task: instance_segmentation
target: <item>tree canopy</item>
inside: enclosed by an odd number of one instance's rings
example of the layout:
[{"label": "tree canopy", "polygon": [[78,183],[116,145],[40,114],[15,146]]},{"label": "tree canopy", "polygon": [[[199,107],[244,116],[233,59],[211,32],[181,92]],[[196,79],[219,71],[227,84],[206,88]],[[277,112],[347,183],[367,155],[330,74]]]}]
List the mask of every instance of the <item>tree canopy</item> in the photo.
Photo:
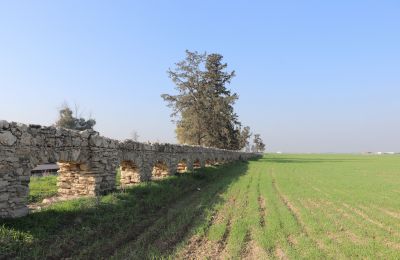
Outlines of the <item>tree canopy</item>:
[{"label": "tree canopy", "polygon": [[214,147],[226,149],[238,150],[246,146],[251,133],[249,127],[243,128],[233,107],[238,98],[237,94],[230,91],[227,86],[235,75],[235,71],[227,71],[228,64],[223,61],[223,56],[215,53],[211,54],[186,51],[186,55],[185,59],[177,63],[175,69],[168,69],[168,74],[176,86],[178,93],[174,95],[168,94],[163,94],[162,97],[172,109],[172,116],[177,125],[176,132],[178,140],[181,143]]},{"label": "tree canopy", "polygon": [[264,144],[262,139],[261,138],[260,134],[256,134],[255,133],[253,142],[254,144],[254,151],[257,152],[264,152],[265,150],[265,144]]},{"label": "tree canopy", "polygon": [[68,105],[64,104],[60,110],[59,111],[59,119],[56,121],[55,126],[75,130],[84,131],[82,130],[92,129],[96,123],[96,121],[95,120],[90,118],[86,120],[82,117],[78,117],[78,111],[76,111],[76,115],[74,118],[73,113],[73,112]]}]

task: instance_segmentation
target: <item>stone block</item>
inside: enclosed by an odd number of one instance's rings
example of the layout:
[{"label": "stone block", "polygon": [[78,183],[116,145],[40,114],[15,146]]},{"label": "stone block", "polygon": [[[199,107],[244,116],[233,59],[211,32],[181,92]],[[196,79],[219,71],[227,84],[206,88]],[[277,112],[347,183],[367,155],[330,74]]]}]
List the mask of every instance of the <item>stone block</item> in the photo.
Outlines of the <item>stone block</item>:
[{"label": "stone block", "polygon": [[12,146],[17,140],[16,136],[15,136],[9,131],[0,131],[0,144],[2,144],[8,146]]},{"label": "stone block", "polygon": [[8,200],[9,198],[9,194],[7,193],[4,193],[0,194],[0,202],[3,202]]},{"label": "stone block", "polygon": [[8,186],[9,182],[7,181],[1,181],[0,179],[0,188]]},{"label": "stone block", "polygon": [[8,129],[10,125],[7,121],[4,120],[0,120],[0,129]]},{"label": "stone block", "polygon": [[9,203],[13,203],[17,204],[26,203],[27,201],[27,197],[23,196],[25,197],[20,197],[12,198],[8,200]]},{"label": "stone block", "polygon": [[58,181],[57,186],[63,189],[70,189],[71,188],[71,184],[70,184],[66,182],[59,182]]},{"label": "stone block", "polygon": [[25,206],[17,209],[15,209],[13,210],[10,215],[11,217],[16,218],[24,216],[28,214],[29,212],[29,211],[28,207]]}]

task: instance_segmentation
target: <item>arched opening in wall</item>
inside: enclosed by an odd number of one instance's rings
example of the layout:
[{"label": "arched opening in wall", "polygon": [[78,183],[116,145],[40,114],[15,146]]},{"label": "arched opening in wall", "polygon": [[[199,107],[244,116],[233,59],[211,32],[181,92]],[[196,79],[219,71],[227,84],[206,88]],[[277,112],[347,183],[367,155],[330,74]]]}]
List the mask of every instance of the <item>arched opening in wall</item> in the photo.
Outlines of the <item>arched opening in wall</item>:
[{"label": "arched opening in wall", "polygon": [[220,162],[218,158],[216,156],[214,159],[214,165],[216,166],[220,165]]},{"label": "arched opening in wall", "polygon": [[187,160],[184,159],[180,161],[177,165],[177,167],[176,172],[179,173],[184,173],[188,171]]},{"label": "arched opening in wall", "polygon": [[[26,182],[25,184],[21,183],[22,186],[29,186],[28,204],[40,203],[47,198],[56,196],[58,193],[58,188],[57,183],[59,167],[55,162],[47,163],[47,162],[42,164],[40,163],[31,169],[27,171],[25,178]],[[33,209],[32,206],[33,205],[29,206]]]},{"label": "arched opening in wall", "polygon": [[207,159],[205,162],[205,166],[208,167],[215,165],[214,164],[213,160],[211,159]]},{"label": "arched opening in wall", "polygon": [[57,196],[66,197],[70,197],[86,195],[96,195],[95,193],[96,185],[100,185],[99,181],[101,177],[97,177],[90,172],[87,165],[83,163],[60,161],[56,164],[52,163],[44,164],[40,164],[32,169],[29,186],[30,190],[29,195],[29,203],[37,203],[42,201],[47,198]]},{"label": "arched opening in wall", "polygon": [[201,163],[199,159],[196,159],[193,163],[193,169],[197,169],[201,168]]},{"label": "arched opening in wall", "polygon": [[119,168],[119,172],[116,174],[120,176],[120,177],[119,181],[122,188],[129,186],[131,186],[140,182],[141,182],[141,180],[138,166],[133,162],[131,161],[122,161]]},{"label": "arched opening in wall", "polygon": [[169,174],[169,170],[168,166],[165,162],[161,161],[157,161],[153,167],[152,174],[152,175],[151,179],[154,180],[161,179],[167,177]]}]

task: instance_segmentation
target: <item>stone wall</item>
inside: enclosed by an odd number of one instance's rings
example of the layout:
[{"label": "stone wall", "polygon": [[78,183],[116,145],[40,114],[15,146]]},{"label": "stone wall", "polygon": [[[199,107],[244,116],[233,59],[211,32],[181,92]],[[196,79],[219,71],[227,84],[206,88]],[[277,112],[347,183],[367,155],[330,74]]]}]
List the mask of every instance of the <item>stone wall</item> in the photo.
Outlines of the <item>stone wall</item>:
[{"label": "stone wall", "polygon": [[30,171],[37,165],[46,163],[57,162],[60,167],[57,186],[61,196],[77,196],[98,195],[115,189],[116,170],[119,166],[121,170],[121,186],[126,187],[136,183],[158,179],[186,170],[190,170],[207,165],[240,160],[245,160],[260,155],[251,153],[193,146],[165,144],[149,144],[130,141],[122,142],[103,137],[93,130],[76,131],[59,128],[34,125],[28,125],[12,122],[0,121],[0,217],[18,217],[28,214],[27,202],[29,190]]}]

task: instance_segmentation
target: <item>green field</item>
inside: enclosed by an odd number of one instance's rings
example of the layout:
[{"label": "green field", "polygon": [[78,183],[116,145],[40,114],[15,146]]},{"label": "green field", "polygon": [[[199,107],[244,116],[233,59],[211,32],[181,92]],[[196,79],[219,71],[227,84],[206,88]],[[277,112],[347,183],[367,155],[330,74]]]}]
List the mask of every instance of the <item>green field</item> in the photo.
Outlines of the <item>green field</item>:
[{"label": "green field", "polygon": [[43,177],[31,177],[29,186],[30,190],[29,197],[29,202],[33,203],[36,202],[40,202],[45,198],[51,197],[57,195],[57,185],[56,187],[57,180],[57,176],[47,176]]},{"label": "green field", "polygon": [[324,155],[268,155],[261,159],[198,170],[197,172],[173,177],[158,182],[144,183],[123,192],[117,192],[98,198],[89,198],[58,203],[46,209],[16,220],[0,220],[0,258],[62,258],[85,259],[89,258],[142,259],[150,258],[193,259],[243,258],[252,259],[344,259],[349,258],[400,259],[400,156]]}]

